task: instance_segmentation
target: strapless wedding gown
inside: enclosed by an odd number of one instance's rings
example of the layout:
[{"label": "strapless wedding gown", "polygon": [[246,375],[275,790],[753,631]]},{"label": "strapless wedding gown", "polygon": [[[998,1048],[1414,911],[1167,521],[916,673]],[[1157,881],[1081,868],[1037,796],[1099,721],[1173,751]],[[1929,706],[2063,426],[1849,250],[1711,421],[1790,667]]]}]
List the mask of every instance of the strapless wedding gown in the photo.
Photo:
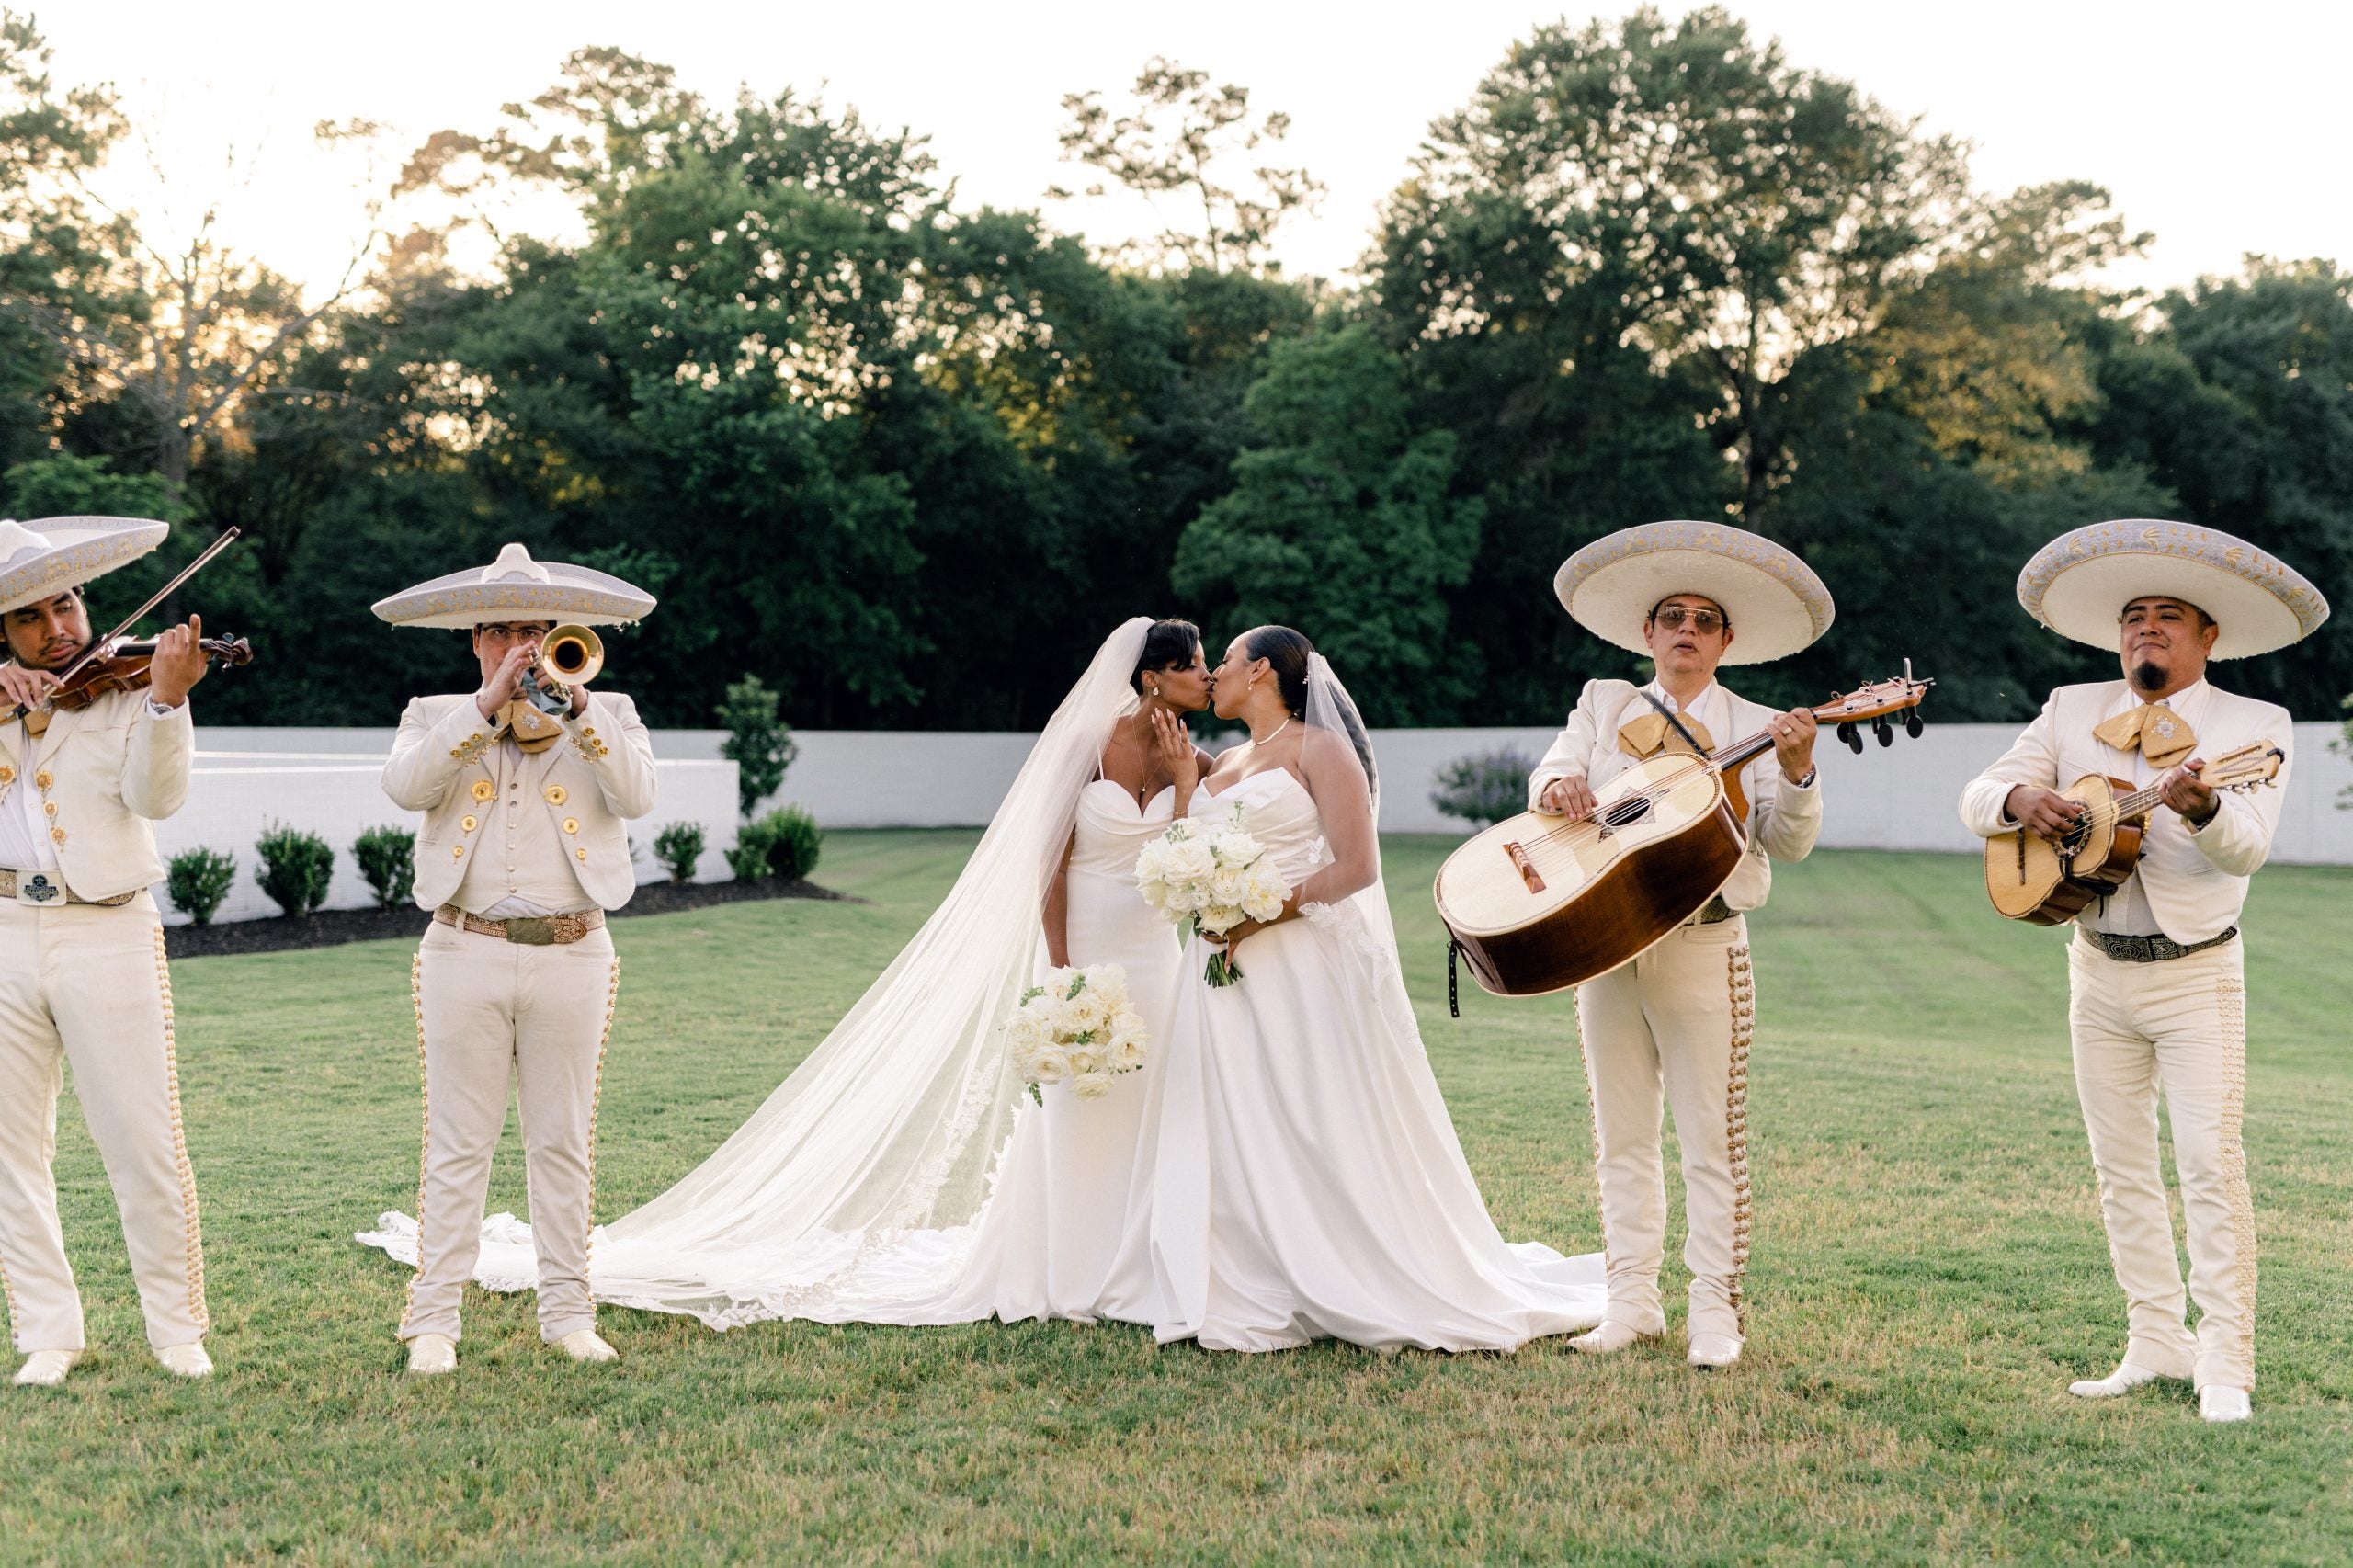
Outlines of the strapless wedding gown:
[{"label": "strapless wedding gown", "polygon": [[[1376,935],[1351,902],[1252,935],[1239,950],[1240,983],[1214,989],[1202,978],[1210,949],[1197,939],[1185,951],[1169,1028],[1156,1040],[1138,1162],[1149,1201],[1139,1204],[1112,1278],[1151,1279],[1143,1301],[1119,1300],[1114,1315],[1149,1323],[1162,1342],[1191,1338],[1211,1348],[1270,1352],[1329,1336],[1375,1349],[1512,1350],[1532,1338],[1588,1329],[1602,1319],[1607,1290],[1601,1255],[1565,1256],[1540,1244],[1506,1244],[1489,1216],[1430,1070],[1386,930]],[[1311,794],[1288,770],[1251,776],[1192,809],[1206,820],[1245,802],[1251,829],[1294,886],[1324,858],[1322,821]]]},{"label": "strapless wedding gown", "polygon": [[1117,781],[1097,779],[1081,792],[1065,884],[1069,960],[1076,968],[1112,962],[1125,969],[1131,998],[1152,1037],[1143,1069],[1114,1077],[1107,1093],[1092,1100],[1078,1098],[1066,1085],[1044,1087],[1042,1106],[1023,1102],[960,1283],[936,1308],[935,1322],[1055,1317],[1091,1322],[1110,1308],[1150,1300],[1150,1272],[1140,1256],[1120,1265],[1149,1084],[1158,1074],[1176,992],[1181,953],[1173,925],[1142,900],[1133,870],[1142,846],[1165,832],[1173,817],[1174,790],[1165,789],[1141,809]]}]

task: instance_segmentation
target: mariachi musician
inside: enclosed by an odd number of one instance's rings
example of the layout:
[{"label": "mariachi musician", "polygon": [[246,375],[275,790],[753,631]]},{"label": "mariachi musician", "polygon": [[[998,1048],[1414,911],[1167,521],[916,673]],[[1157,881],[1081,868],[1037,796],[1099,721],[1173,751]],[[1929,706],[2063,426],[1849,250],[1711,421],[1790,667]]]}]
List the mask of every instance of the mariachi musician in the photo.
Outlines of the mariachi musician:
[{"label": "mariachi musician", "polygon": [[[2320,590],[2272,555],[2219,530],[2134,519],[2077,528],[2045,546],[2020,573],[2017,597],[2030,617],[2063,636],[2118,654],[2120,677],[2055,688],[2036,721],[1960,797],[1962,822],[1984,838],[2021,828],[2057,842],[2072,832],[2084,809],[2058,790],[2091,774],[2157,790],[2165,807],[2148,819],[2132,874],[2077,917],[2068,953],[2072,1053],[2115,1278],[2128,1302],[2127,1346],[2114,1372],[2069,1386],[2082,1399],[2115,1398],[2158,1379],[2194,1380],[2205,1420],[2230,1423],[2252,1415],[2256,1228],[2241,1135],[2245,1083],[2245,973],[2238,924],[2251,877],[2268,857],[2292,756],[2292,727],[2285,709],[2216,687],[2206,677],[2210,662],[2267,653],[2312,635],[2330,612]],[[2232,793],[2200,778],[2207,760],[2257,741],[2280,752],[2277,789]],[[2160,1089],[2169,1112],[2190,1261],[2188,1290],[2202,1313],[2192,1335],[2159,1155],[2156,1108]]]},{"label": "mariachi musician", "polygon": [[580,566],[534,561],[520,544],[508,543],[493,564],[431,580],[376,604],[375,614],[396,625],[468,629],[481,678],[477,690],[410,701],[382,778],[395,804],[426,815],[415,846],[415,896],[434,915],[415,962],[414,987],[426,1106],[414,1276],[401,1329],[414,1373],[454,1370],[461,1292],[478,1256],[491,1161],[506,1116],[510,1078],[519,1086],[542,1337],[580,1362],[610,1361],[617,1352],[597,1335],[589,1288],[595,1110],[620,971],[605,919],[633,894],[635,873],[624,824],[654,809],[656,771],[649,737],[630,698],[588,687],[592,667],[563,684],[549,671],[548,633],[641,619],[654,598],[619,578]]},{"label": "mariachi musician", "polygon": [[[62,1062],[71,1060],[78,1096],[116,1197],[152,1350],[168,1372],[200,1379],[212,1369],[202,1341],[209,1326],[197,1190],[183,1132],[171,995],[161,915],[149,888],[165,875],[152,823],[177,812],[188,795],[194,746],[188,694],[209,667],[198,619],[164,631],[141,670],[99,685],[59,676],[91,669],[94,637],[81,585],[153,552],[169,532],[165,522],[77,516],[0,526],[0,614],[9,657],[0,673],[0,1271],[15,1347],[26,1355],[16,1383],[51,1387],[63,1381],[85,1348],[82,1307],[61,1233],[52,1165]],[[103,661],[119,672],[134,661]]]},{"label": "mariachi musician", "polygon": [[1645,687],[1617,679],[1593,679],[1529,782],[1530,809],[1582,818],[1597,807],[1595,791],[1630,766],[1665,752],[1706,754],[1740,736],[1769,730],[1775,747],[1743,771],[1748,847],[1725,887],[1691,918],[1630,961],[1577,987],[1577,1015],[1595,1119],[1608,1288],[1604,1322],[1570,1343],[1582,1353],[1614,1353],[1666,1331],[1659,1288],[1666,1214],[1662,1153],[1662,1085],[1677,1130],[1687,1193],[1688,1362],[1701,1369],[1729,1368],[1739,1359],[1745,1335],[1743,1281],[1751,1230],[1746,1118],[1747,1062],[1755,1006],[1745,915],[1765,903],[1774,859],[1801,860],[1813,848],[1823,812],[1813,754],[1816,721],[1808,710],[1779,713],[1732,694],[1715,680],[1719,665],[1765,662],[1796,653],[1819,638],[1833,619],[1832,596],[1810,567],[1778,543],[1725,525],[1671,520],[1622,530],[1579,550],[1557,573],[1554,589],[1573,619],[1602,640],[1651,659],[1656,675]]}]

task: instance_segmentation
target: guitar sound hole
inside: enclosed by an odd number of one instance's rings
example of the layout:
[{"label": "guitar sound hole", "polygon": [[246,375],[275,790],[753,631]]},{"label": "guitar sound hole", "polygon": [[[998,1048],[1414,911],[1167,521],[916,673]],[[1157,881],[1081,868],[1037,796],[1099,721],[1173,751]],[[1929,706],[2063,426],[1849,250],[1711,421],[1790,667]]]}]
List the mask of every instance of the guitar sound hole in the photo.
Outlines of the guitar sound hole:
[{"label": "guitar sound hole", "polygon": [[1653,813],[1653,802],[1646,799],[1638,798],[1616,803],[1605,812],[1603,821],[1611,827],[1623,827],[1647,820]]}]

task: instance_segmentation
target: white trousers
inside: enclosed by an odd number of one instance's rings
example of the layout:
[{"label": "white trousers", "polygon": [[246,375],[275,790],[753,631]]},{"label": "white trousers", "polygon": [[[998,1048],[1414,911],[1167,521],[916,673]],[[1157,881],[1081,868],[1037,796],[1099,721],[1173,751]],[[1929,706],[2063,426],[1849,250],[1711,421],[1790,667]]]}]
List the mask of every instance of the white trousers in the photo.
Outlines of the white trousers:
[{"label": "white trousers", "polygon": [[423,938],[413,971],[424,1081],[425,1123],[419,1191],[419,1263],[399,1334],[404,1340],[428,1332],[460,1337],[460,1302],[477,1259],[492,1158],[506,1120],[511,1084],[517,1087],[525,1148],[529,1213],[538,1262],[538,1313],[544,1340],[595,1324],[588,1275],[593,1199],[593,1141],[603,1053],[619,983],[619,966],[608,932],[599,927],[574,944],[526,946],[436,923]]},{"label": "white trousers", "polygon": [[16,1348],[23,1352],[83,1349],[85,1331],[78,1289],[64,1253],[52,1167],[63,1062],[71,1061],[78,1098],[114,1191],[152,1346],[199,1342],[208,1328],[197,1192],[182,1131],[170,994],[160,915],[145,893],[122,906],[0,904],[0,1275]]},{"label": "white trousers", "polygon": [[[2245,1074],[2242,944],[2236,940],[2177,959],[2143,964],[2114,960],[2079,936],[2070,947],[2072,1053],[2115,1275],[2128,1301],[2128,1359],[2154,1371],[2209,1384],[2252,1389],[2256,1232],[2242,1140]],[[2202,1313],[2194,1338],[2185,1324],[2187,1302],[2159,1156],[2157,1106],[2161,1089],[2170,1119],[2190,1258],[2188,1291]]]},{"label": "white trousers", "polygon": [[1662,1154],[1663,1097],[1672,1107],[1686,1188],[1689,1332],[1745,1334],[1744,1280],[1749,1244],[1750,1198],[1746,1132],[1747,1063],[1756,1008],[1745,917],[1677,928],[1631,961],[1577,988],[1577,1013],[1595,1121],[1610,1319],[1644,1333],[1663,1333],[1665,1323],[1659,1289],[1667,1211]]}]

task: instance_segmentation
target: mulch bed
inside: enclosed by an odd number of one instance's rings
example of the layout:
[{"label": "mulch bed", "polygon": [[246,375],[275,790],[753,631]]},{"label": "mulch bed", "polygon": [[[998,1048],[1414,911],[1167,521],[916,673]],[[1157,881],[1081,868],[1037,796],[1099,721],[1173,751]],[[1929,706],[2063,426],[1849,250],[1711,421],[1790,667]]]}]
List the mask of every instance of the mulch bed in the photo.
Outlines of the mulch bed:
[{"label": "mulch bed", "polygon": [[[285,916],[234,922],[203,927],[177,926],[165,927],[166,953],[172,959],[289,950],[386,938],[415,939],[422,935],[432,918],[425,910],[411,907],[397,909],[321,910],[301,919]],[[615,917],[667,914],[735,903],[785,898],[842,900],[847,897],[803,880],[643,884]]]}]

